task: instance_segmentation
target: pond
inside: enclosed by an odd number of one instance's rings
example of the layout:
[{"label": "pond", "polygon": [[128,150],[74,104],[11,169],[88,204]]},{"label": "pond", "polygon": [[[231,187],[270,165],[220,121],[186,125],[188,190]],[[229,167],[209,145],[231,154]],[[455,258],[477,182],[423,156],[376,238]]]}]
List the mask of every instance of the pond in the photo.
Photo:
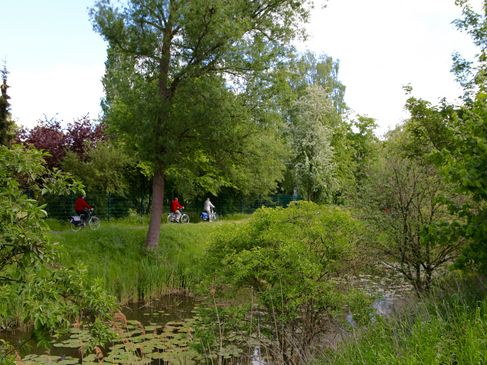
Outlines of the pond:
[{"label": "pond", "polygon": [[[192,363],[190,359],[195,355],[189,347],[192,330],[191,324],[196,303],[192,297],[171,295],[143,304],[137,303],[128,305],[123,307],[123,313],[117,315],[114,322],[116,330],[120,336],[121,340],[113,344],[109,349],[95,348],[94,352],[85,356],[81,356],[80,351],[85,345],[87,334],[74,326],[70,331],[70,335],[58,340],[49,352],[34,346],[29,348],[30,355],[26,355],[22,360],[22,365],[39,364],[99,364],[102,359],[104,364],[151,364]],[[30,335],[26,331],[0,332],[0,338],[6,339],[18,348]]]},{"label": "pond", "polygon": [[[203,359],[190,346],[192,339],[195,313],[199,303],[192,297],[180,295],[169,295],[142,304],[136,303],[124,306],[115,318],[114,327],[120,336],[120,341],[114,343],[108,348],[97,348],[85,356],[80,356],[80,350],[86,347],[86,333],[74,327],[70,331],[70,335],[58,340],[48,353],[34,346],[29,349],[30,354],[23,357],[21,365],[42,364],[145,364],[152,365],[193,364],[204,363]],[[372,305],[377,316],[388,316],[410,292],[410,286],[406,285],[402,280],[379,278],[366,275],[359,275],[350,280],[355,286],[372,294],[376,299]],[[266,365],[259,347],[255,346],[245,357],[229,357],[227,364],[233,364]],[[0,333],[0,338],[6,339],[17,347],[29,337],[29,333],[21,331],[6,333]],[[353,327],[355,324],[351,315],[346,318]],[[242,350],[236,353],[242,354]]]}]

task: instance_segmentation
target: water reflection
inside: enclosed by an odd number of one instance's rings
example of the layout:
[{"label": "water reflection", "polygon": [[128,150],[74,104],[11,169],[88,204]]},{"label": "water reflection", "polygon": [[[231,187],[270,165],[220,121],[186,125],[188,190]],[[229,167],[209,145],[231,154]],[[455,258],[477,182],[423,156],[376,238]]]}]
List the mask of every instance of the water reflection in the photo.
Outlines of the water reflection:
[{"label": "water reflection", "polygon": [[[192,335],[192,324],[196,303],[193,297],[178,295],[169,295],[144,303],[134,303],[123,307],[124,327],[121,335],[122,341],[115,343],[109,349],[102,349],[104,359],[104,363],[126,364],[131,363],[141,363],[153,365],[162,364],[197,364],[196,353],[189,349]],[[31,355],[24,357],[24,365],[61,362],[65,364],[85,363],[97,363],[94,353],[81,360],[78,350],[82,341],[81,334],[73,333],[74,337],[62,339],[49,351],[49,355],[45,355],[45,351],[34,346],[30,350]],[[403,299],[408,288],[401,284],[395,284],[375,281],[366,276],[361,276],[356,279],[356,286],[369,292],[377,298],[372,305],[377,316],[387,316],[394,311],[399,301]],[[261,347],[256,346],[242,359],[233,358],[228,362],[234,364],[267,365],[271,364],[264,360]],[[0,338],[4,338],[18,347],[31,334],[17,330],[8,335],[0,333]],[[354,328],[356,325],[352,314],[348,314],[347,320]],[[43,354],[44,357],[34,357]]]},{"label": "water reflection", "polygon": [[31,331],[16,331],[0,333],[0,338],[6,339],[17,348],[23,347],[24,352],[28,351],[30,355],[23,356],[23,365],[36,364],[57,363],[61,362],[65,364],[92,363],[101,357],[108,363],[126,364],[130,363],[159,364],[169,364],[168,360],[174,357],[173,349],[185,349],[189,340],[185,341],[189,334],[190,325],[185,325],[185,321],[193,316],[192,312],[195,306],[195,300],[190,296],[170,295],[144,303],[134,303],[124,306],[118,320],[120,325],[117,329],[122,339],[119,343],[115,343],[108,349],[98,348],[98,353],[82,357],[79,350],[85,346],[88,337],[86,332],[75,328],[71,329],[70,335],[58,340],[48,352],[32,343],[28,347],[24,346],[31,336]]},{"label": "water reflection", "polygon": [[262,358],[261,351],[259,346],[254,347],[254,351],[251,357],[251,365],[266,365],[265,361]]}]

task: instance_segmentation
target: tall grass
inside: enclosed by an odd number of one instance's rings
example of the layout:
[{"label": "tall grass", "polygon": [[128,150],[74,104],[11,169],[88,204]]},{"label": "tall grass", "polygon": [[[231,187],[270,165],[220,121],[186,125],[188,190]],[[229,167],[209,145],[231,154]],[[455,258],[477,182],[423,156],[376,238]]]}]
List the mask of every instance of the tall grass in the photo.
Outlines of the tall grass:
[{"label": "tall grass", "polygon": [[471,288],[459,287],[456,292],[444,292],[436,293],[429,298],[413,306],[413,308],[391,318],[380,320],[368,328],[364,333],[356,334],[339,346],[338,350],[326,352],[320,360],[315,363],[320,365],[361,364],[459,364],[487,364],[487,299],[472,294]]},{"label": "tall grass", "polygon": [[71,232],[68,226],[57,223],[49,222],[50,226],[54,229],[51,234],[52,239],[61,245],[61,261],[64,265],[71,266],[81,264],[86,265],[90,278],[102,278],[107,290],[118,297],[121,302],[126,302],[159,295],[172,289],[191,288],[198,280],[200,275],[198,271],[199,263],[212,233],[225,223],[221,222],[211,223],[183,224],[161,224],[161,236],[158,249],[149,253],[143,248],[147,229],[146,221],[121,220],[123,221],[102,221],[102,227],[95,232],[85,228],[78,232]]}]

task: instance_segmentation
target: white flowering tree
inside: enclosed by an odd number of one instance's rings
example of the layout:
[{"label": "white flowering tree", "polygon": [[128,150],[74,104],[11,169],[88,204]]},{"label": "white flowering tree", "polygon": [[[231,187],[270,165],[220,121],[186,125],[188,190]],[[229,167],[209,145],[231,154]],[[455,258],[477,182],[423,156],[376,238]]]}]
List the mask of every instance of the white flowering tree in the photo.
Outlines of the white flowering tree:
[{"label": "white flowering tree", "polygon": [[293,158],[293,169],[295,180],[298,190],[307,200],[316,201],[329,201],[337,187],[336,174],[336,166],[334,162],[334,152],[331,143],[332,139],[331,122],[338,116],[326,91],[321,86],[313,85],[308,87],[303,96],[297,100],[295,104],[293,120],[290,129]]}]

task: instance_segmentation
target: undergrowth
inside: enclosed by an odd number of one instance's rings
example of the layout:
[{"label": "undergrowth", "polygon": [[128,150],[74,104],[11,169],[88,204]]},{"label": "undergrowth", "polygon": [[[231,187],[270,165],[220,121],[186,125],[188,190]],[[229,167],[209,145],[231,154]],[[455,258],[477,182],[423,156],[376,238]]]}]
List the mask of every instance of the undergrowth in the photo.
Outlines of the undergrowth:
[{"label": "undergrowth", "polygon": [[435,292],[429,297],[390,318],[381,318],[361,333],[354,333],[352,337],[341,343],[337,350],[327,351],[314,365],[381,364],[406,364],[410,365],[431,364],[487,364],[487,298],[477,290],[482,286],[473,287],[461,285],[454,289],[444,290]]}]

